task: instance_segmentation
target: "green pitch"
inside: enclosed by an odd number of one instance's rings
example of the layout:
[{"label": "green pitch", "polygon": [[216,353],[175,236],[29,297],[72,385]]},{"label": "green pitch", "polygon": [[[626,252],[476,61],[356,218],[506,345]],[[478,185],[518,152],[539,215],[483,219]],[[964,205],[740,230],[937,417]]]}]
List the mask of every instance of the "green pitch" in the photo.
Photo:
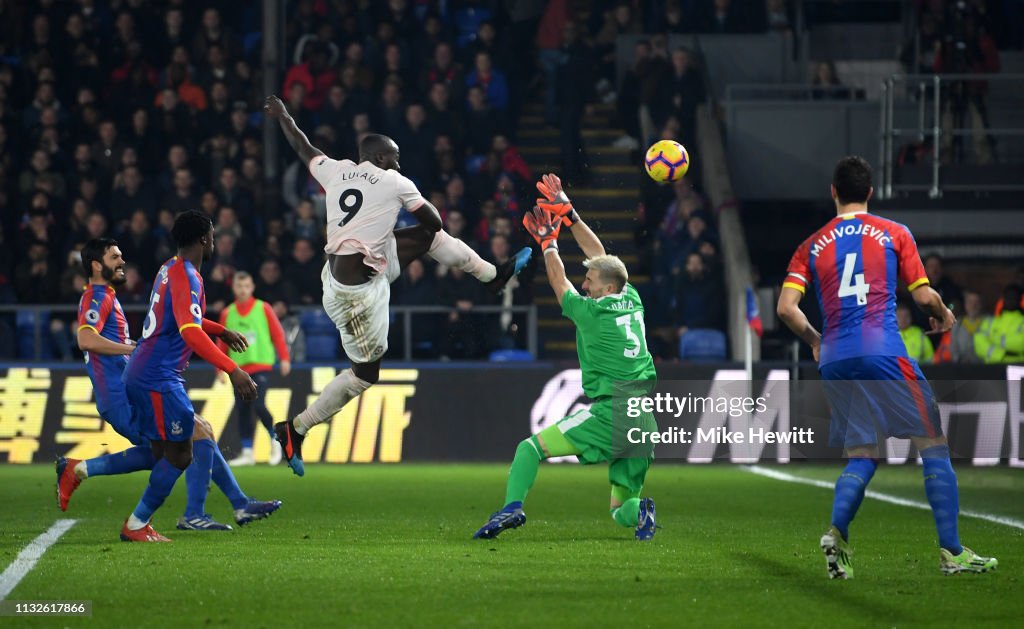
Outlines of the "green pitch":
[{"label": "green pitch", "polygon": [[[991,575],[941,576],[930,512],[867,499],[852,527],[856,580],[829,582],[817,543],[830,514],[831,491],[759,477],[732,466],[680,466],[662,463],[651,468],[647,490],[657,501],[660,530],[654,541],[641,545],[609,519],[605,469],[546,464],[526,505],[528,525],[489,542],[469,539],[501,501],[507,468],[503,465],[310,466],[304,479],[295,478],[286,468],[247,468],[238,473],[243,488],[260,498],[282,498],[285,506],[270,519],[229,533],[176,531],[173,525],[185,502],[183,481],[153,523],[176,542],[169,545],[119,543],[120,524],[134,505],[145,482],[145,476],[91,479],[74,495],[67,515],[55,507],[52,467],[0,466],[0,570],[59,517],[79,520],[45,555],[8,599],[92,599],[93,619],[2,619],[3,626],[253,626],[647,626],[951,626],[1013,626],[1023,617],[1024,530],[970,518],[961,518],[962,540],[978,552],[999,557],[1000,569]],[[1024,520],[1024,470],[961,468],[961,507]],[[881,468],[870,489],[923,502],[920,468]],[[840,469],[836,467],[782,466],[781,471],[832,481]],[[214,490],[207,508],[223,522],[231,519],[227,501]]]}]

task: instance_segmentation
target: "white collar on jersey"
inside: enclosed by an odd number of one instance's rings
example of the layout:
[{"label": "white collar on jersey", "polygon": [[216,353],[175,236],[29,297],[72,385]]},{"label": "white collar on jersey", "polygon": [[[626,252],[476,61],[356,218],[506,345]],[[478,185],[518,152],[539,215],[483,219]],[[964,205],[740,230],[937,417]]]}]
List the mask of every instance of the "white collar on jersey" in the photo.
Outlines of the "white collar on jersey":
[{"label": "white collar on jersey", "polygon": [[837,215],[837,217],[845,220],[861,214],[866,214],[869,212],[866,210],[860,210],[862,211],[851,212]]}]

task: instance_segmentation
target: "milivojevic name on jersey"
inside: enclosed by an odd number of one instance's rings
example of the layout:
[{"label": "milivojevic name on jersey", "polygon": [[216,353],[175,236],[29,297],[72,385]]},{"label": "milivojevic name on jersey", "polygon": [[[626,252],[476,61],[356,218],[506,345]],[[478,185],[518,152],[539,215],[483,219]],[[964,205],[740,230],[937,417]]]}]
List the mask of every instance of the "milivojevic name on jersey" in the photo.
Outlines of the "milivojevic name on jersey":
[{"label": "milivojevic name on jersey", "polygon": [[356,179],[362,179],[371,184],[377,184],[380,180],[379,175],[365,172],[353,171],[351,172],[341,173],[339,177],[340,181],[348,181]]},{"label": "milivojevic name on jersey", "polygon": [[810,251],[810,255],[815,257],[831,244],[837,240],[846,236],[861,236],[866,235],[877,242],[882,246],[891,242],[892,239],[885,230],[862,222],[857,224],[840,224],[820,236],[814,243]]}]

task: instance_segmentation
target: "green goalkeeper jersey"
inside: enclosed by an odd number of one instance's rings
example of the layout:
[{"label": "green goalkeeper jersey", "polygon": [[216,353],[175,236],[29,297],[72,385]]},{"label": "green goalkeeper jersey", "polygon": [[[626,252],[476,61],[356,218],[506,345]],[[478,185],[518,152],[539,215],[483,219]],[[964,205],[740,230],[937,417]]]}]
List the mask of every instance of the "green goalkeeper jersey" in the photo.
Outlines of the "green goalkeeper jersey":
[{"label": "green goalkeeper jersey", "polygon": [[634,287],[627,283],[621,292],[594,299],[569,291],[564,294],[561,306],[563,314],[575,324],[578,356],[582,372],[582,385],[587,396],[593,399],[611,396],[616,392],[616,383],[652,382],[657,379],[654,364],[646,343],[643,305]]}]

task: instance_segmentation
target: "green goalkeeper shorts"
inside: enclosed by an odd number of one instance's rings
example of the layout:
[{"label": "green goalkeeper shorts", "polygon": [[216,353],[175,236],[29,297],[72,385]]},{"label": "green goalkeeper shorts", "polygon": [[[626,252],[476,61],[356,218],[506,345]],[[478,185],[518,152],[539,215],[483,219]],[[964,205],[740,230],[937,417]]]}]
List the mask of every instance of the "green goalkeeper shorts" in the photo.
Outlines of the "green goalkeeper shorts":
[{"label": "green goalkeeper shorts", "polygon": [[613,400],[607,399],[593,403],[588,409],[582,409],[563,418],[556,424],[567,440],[581,452],[577,457],[583,465],[609,462],[609,481],[638,493],[643,487],[647,471],[654,458],[653,447],[630,448],[627,456],[623,456],[626,431],[632,427],[639,427],[645,432],[657,432],[657,424],[652,414],[646,414],[634,419],[626,419],[624,415],[617,422],[613,422]]}]

